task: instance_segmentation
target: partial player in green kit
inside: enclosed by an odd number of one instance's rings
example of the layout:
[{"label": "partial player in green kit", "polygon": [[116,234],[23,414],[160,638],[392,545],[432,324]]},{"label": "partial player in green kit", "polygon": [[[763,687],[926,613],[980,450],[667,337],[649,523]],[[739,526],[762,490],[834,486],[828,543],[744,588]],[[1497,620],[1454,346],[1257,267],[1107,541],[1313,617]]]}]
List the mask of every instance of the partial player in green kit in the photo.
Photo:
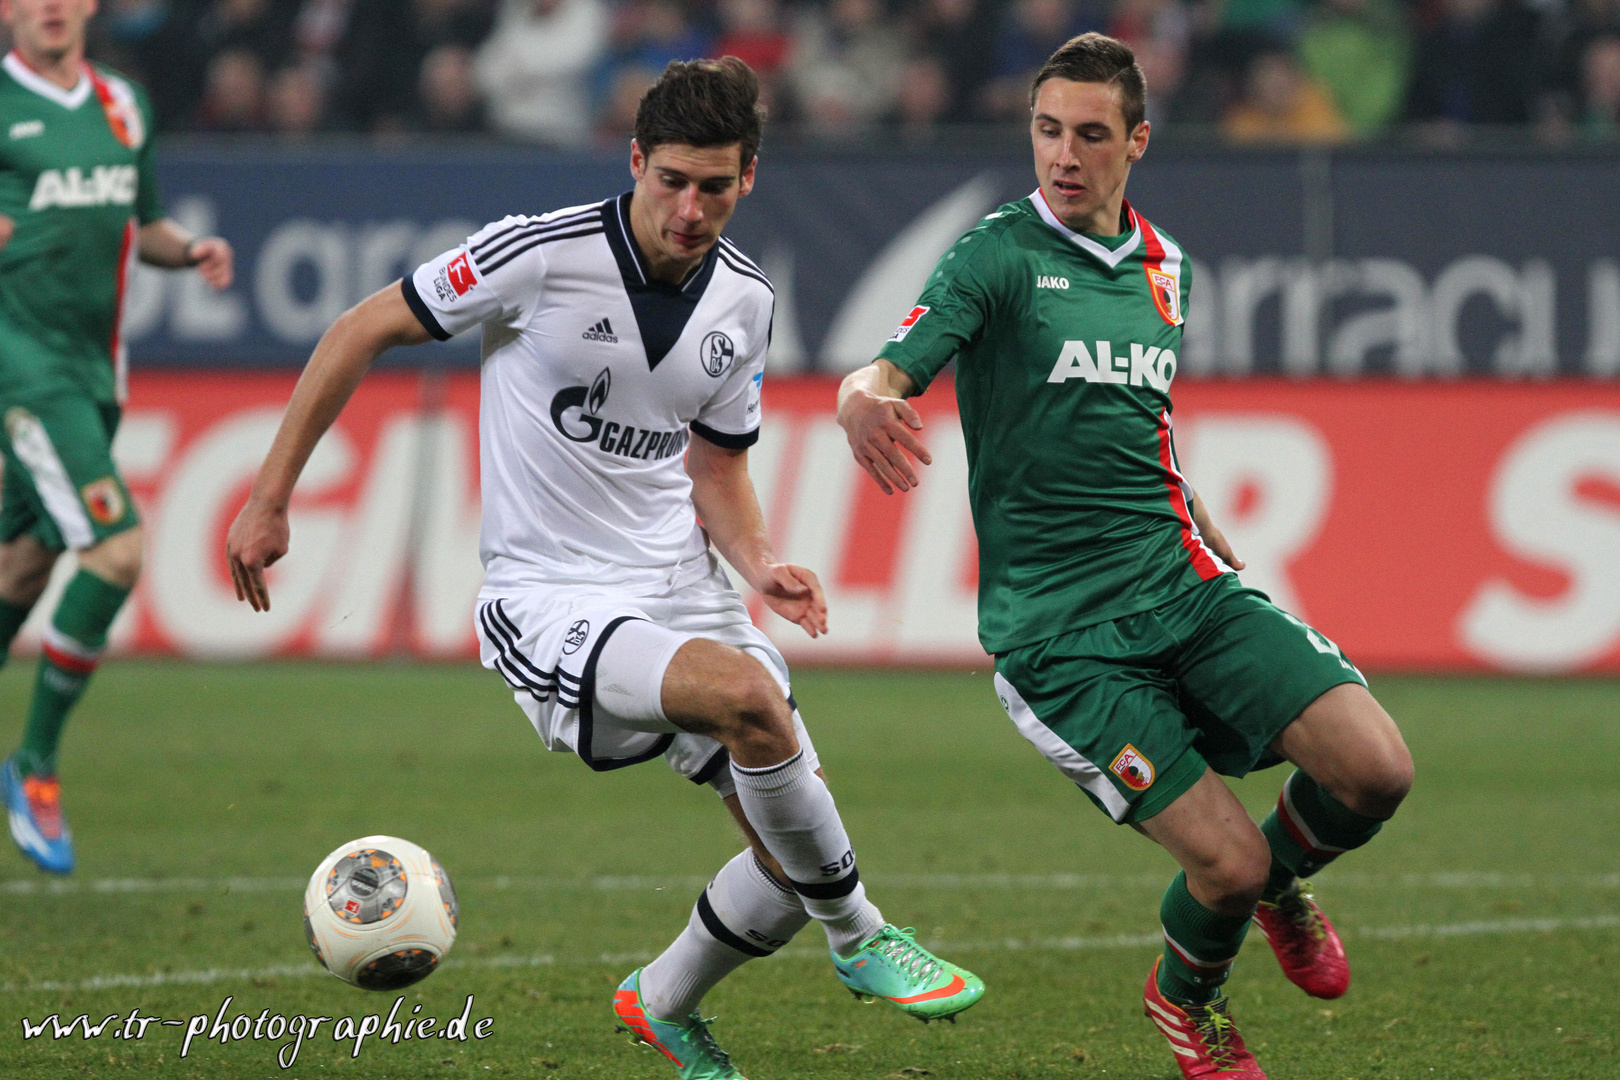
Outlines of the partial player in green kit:
[{"label": "partial player in green kit", "polygon": [[[1335,998],[1348,988],[1349,972],[1341,941],[1300,880],[1376,835],[1410,790],[1413,763],[1395,724],[1369,693],[1361,674],[1331,641],[1239,582],[1242,566],[1179,470],[1172,433],[1170,396],[1190,293],[1190,264],[1177,244],[1124,201],[1125,180],[1148,146],[1144,78],[1126,44],[1089,33],[1060,47],[1033,81],[1030,124],[1039,190],[988,215],[943,255],[918,302],[872,364],[848,376],[839,393],[839,416],[857,460],[886,492],[917,486],[915,460],[928,464],[918,413],[909,404],[953,358],[980,558],[979,627],[983,647],[995,656],[997,696],[1021,732],[1103,811],[1161,844],[1183,868],[1161,900],[1165,947],[1146,983],[1143,1008],[1165,1035],[1185,1076],[1264,1077],[1233,1025],[1221,987],[1252,921],[1259,923],[1290,980],[1315,997]],[[1274,812],[1257,826],[1222,779],[1288,760],[1294,765]]]},{"label": "partial player in green kit", "polygon": [[85,30],[96,0],[0,0],[0,18],[11,32],[15,47],[0,62],[0,442],[5,464],[0,499],[0,661],[43,591],[59,554],[72,548],[79,563],[48,626],[22,744],[0,767],[0,783],[14,840],[43,870],[67,874],[75,865],[71,836],[61,809],[56,756],[62,727],[100,658],[111,623],[137,580],[143,552],[137,513],[110,454],[125,392],[126,359],[120,319],[128,271],[134,259],[168,268],[197,267],[210,286],[223,290],[232,279],[232,248],[220,238],[196,239],[162,214],[152,166],[152,112],[143,92],[115,73],[84,61]]}]

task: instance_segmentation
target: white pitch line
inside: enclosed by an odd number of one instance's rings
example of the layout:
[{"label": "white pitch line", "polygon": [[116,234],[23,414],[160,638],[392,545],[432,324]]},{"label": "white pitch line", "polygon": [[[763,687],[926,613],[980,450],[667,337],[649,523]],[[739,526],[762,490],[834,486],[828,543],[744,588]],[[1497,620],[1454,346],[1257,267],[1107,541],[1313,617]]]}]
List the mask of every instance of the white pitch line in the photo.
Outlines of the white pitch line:
[{"label": "white pitch line", "polygon": [[[0,895],[53,897],[83,893],[111,894],[303,892],[305,879],[293,877],[238,877],[117,878],[52,880],[35,878],[0,881]],[[1421,874],[1379,874],[1335,871],[1325,874],[1320,882],[1330,888],[1409,888],[1450,890],[1579,888],[1620,890],[1620,872],[1596,875],[1507,873],[1491,871],[1446,871]],[[866,874],[866,880],[877,887],[895,889],[997,889],[1035,891],[1103,890],[1136,887],[1161,889],[1167,879],[1164,874],[1022,874],[1000,873],[967,874],[945,873],[917,874]],[[626,892],[701,889],[710,877],[697,875],[619,875],[578,878],[504,875],[456,880],[460,891],[557,891]]]},{"label": "white pitch line", "polygon": [[[203,985],[225,981],[244,982],[273,978],[304,978],[327,974],[314,961],[298,965],[276,965],[255,969],[212,969],[144,974],[103,975],[76,981],[43,981],[26,984],[0,984],[0,994],[85,991],[177,985]],[[1620,914],[1582,917],[1498,920],[1360,928],[1350,936],[1363,939],[1386,940],[1480,936],[1505,936],[1539,933],[1620,929]],[[930,943],[930,947],[955,955],[974,953],[1097,951],[1162,947],[1162,933],[1095,936]],[[650,961],[654,953],[634,951],[583,956],[560,957],[550,953],[449,959],[442,965],[446,969],[513,969],[594,964],[621,966]],[[825,949],[789,946],[778,954],[798,959],[825,959]]]}]

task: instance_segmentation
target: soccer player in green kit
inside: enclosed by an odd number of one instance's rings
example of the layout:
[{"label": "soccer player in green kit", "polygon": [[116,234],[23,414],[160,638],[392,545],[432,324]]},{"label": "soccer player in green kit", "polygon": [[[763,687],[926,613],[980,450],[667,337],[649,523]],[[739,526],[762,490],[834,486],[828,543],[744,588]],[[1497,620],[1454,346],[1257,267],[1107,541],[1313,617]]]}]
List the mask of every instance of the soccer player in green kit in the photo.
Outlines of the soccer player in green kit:
[{"label": "soccer player in green kit", "polygon": [[[1290,979],[1313,996],[1335,998],[1349,987],[1343,945],[1300,881],[1375,835],[1410,790],[1413,763],[1397,728],[1335,644],[1238,582],[1239,562],[1177,467],[1169,397],[1189,294],[1189,265],[1178,245],[1124,201],[1125,180],[1148,146],[1144,78],[1127,45],[1090,33],[1060,47],[1033,81],[1030,125],[1039,190],[990,214],[945,253],[916,305],[872,364],[849,375],[839,393],[839,416],[857,460],[886,492],[917,486],[915,460],[928,464],[918,413],[908,404],[951,359],[970,467],[969,494],[980,547],[980,642],[995,658],[997,696],[1023,734],[1102,810],[1163,846],[1182,867],[1161,900],[1165,945],[1144,990],[1144,1009],[1165,1035],[1185,1077],[1264,1077],[1234,1026],[1221,988],[1252,920],[1260,925]],[[1287,760],[1294,765],[1273,813],[1257,826],[1222,779]]]},{"label": "soccer player in green kit", "polygon": [[55,761],[62,728],[105,647],[107,631],[138,577],[143,547],[137,513],[110,454],[125,385],[125,352],[120,323],[127,270],[133,259],[168,268],[196,267],[211,286],[223,290],[232,278],[232,249],[220,238],[195,239],[161,213],[152,160],[153,113],[143,93],[115,73],[85,62],[85,30],[96,0],[0,0],[0,18],[11,32],[15,48],[0,61],[0,442],[5,464],[0,496],[0,661],[38,599],[62,550],[74,549],[79,565],[48,625],[21,747],[0,766],[0,782],[13,838],[25,854],[47,871],[67,874],[75,865],[71,836],[62,813]]}]

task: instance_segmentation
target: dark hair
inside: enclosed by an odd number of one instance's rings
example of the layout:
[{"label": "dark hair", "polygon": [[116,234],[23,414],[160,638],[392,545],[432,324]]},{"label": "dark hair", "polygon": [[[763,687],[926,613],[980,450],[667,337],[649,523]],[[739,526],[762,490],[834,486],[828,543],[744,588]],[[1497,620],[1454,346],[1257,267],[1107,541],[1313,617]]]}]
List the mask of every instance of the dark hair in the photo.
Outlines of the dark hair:
[{"label": "dark hair", "polygon": [[739,168],[745,169],[758,153],[766,110],[759,104],[760,82],[751,67],[732,55],[723,58],[670,62],[658,80],[649,88],[638,103],[633,134],[642,152],[650,155],[656,147],[669,144],[712,147],[740,144]]},{"label": "dark hair", "polygon": [[1121,105],[1128,134],[1145,119],[1146,80],[1130,46],[1121,41],[1092,31],[1072,38],[1053,53],[1035,76],[1030,91],[1030,103],[1033,108],[1040,86],[1050,78],[1060,78],[1077,82],[1110,84],[1119,87]]}]

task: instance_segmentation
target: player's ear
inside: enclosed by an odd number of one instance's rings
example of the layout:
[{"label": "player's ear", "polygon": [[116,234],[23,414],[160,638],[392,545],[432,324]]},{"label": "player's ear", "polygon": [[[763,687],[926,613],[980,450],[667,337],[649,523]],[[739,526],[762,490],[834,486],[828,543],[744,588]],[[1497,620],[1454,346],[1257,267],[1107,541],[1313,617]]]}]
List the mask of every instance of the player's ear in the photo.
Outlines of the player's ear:
[{"label": "player's ear", "polygon": [[757,154],[742,171],[739,180],[739,198],[746,196],[750,193],[754,185],[757,162]]},{"label": "player's ear", "polygon": [[631,144],[630,169],[633,178],[638,184],[643,178],[646,171],[647,159],[637,141],[632,137]]},{"label": "player's ear", "polygon": [[1127,155],[1128,162],[1135,163],[1141,160],[1145,153],[1148,144],[1151,127],[1149,121],[1143,120],[1136,127],[1128,137],[1130,148]]}]

